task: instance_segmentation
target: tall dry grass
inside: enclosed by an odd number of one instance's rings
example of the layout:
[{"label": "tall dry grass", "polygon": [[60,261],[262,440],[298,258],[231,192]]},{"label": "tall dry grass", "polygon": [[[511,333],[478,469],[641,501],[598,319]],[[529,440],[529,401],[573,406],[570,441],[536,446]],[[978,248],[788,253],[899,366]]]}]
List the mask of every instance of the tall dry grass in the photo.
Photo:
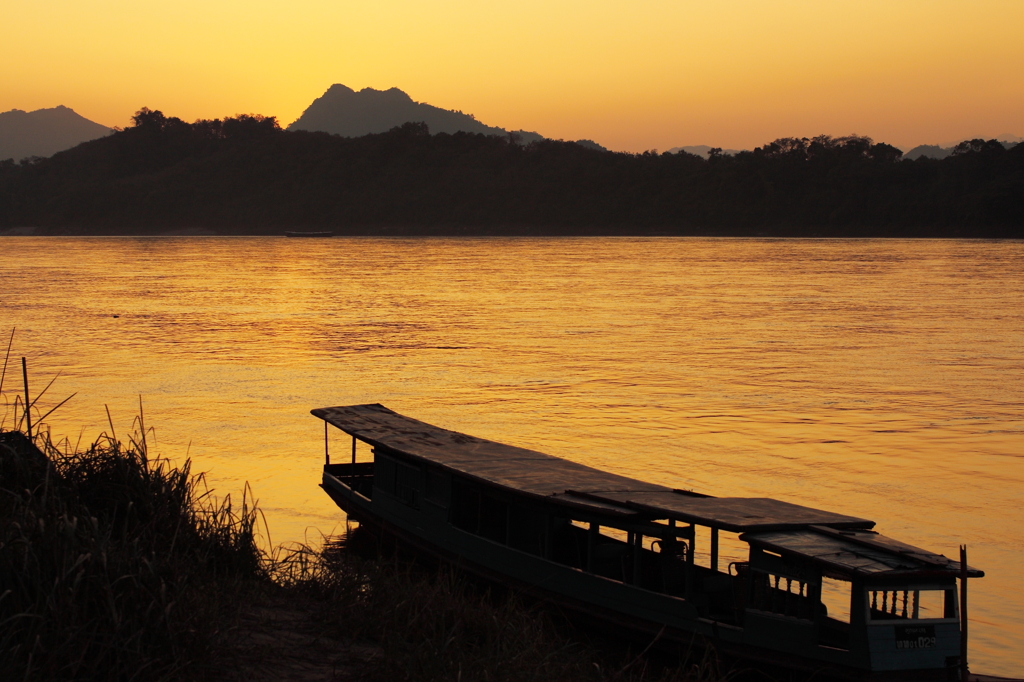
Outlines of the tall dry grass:
[{"label": "tall dry grass", "polygon": [[268,573],[254,539],[257,512],[246,500],[237,508],[229,497],[216,502],[204,489],[202,476],[192,475],[188,463],[178,469],[148,456],[144,440],[130,440],[128,446],[108,436],[82,451],[62,451],[44,437],[11,431],[0,433],[0,668],[8,680],[141,680],[204,679],[214,672],[236,594],[251,581],[265,579]]}]

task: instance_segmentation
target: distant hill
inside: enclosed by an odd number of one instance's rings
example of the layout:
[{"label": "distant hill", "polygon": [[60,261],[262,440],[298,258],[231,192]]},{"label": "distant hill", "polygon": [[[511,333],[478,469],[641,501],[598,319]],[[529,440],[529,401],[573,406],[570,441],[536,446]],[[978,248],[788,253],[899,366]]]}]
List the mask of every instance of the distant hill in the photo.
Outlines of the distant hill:
[{"label": "distant hill", "polygon": [[111,134],[111,129],[83,117],[63,105],[52,108],[27,112],[17,109],[0,113],[0,160],[11,158],[18,160],[28,157],[46,157],[84,142]]},{"label": "distant hill", "polygon": [[[668,150],[667,153],[676,153],[683,152],[699,156],[706,159],[709,157],[709,153],[712,147],[705,145],[697,145],[695,146],[688,146],[676,147]],[[728,149],[723,149],[722,154],[731,156],[737,154],[742,150]]]},{"label": "distant hill", "polygon": [[576,144],[592,149],[599,151],[609,151],[607,148],[592,140],[588,139],[580,139],[575,141]]},{"label": "distant hill", "polygon": [[[506,136],[510,133],[503,128],[489,126],[460,111],[447,110],[424,103],[416,102],[400,89],[394,88],[383,91],[367,88],[357,92],[341,84],[335,84],[311,104],[295,122],[288,126],[288,130],[295,131],[327,132],[347,137],[359,137],[369,134],[382,133],[409,122],[425,122],[432,134],[464,132]],[[520,130],[515,132],[524,144],[545,139],[539,133]]]},{"label": "distant hill", "polygon": [[[950,156],[953,152],[958,143],[951,143],[947,146],[939,145],[920,145],[912,149],[905,153],[903,158],[911,160],[923,157],[941,160]],[[998,140],[1006,149],[1014,147],[1022,141],[1023,139],[1009,134],[1004,134],[992,139]]]},{"label": "distant hill", "polygon": [[944,147],[937,145],[920,145],[910,150],[904,154],[903,159],[914,160],[921,157],[936,159],[943,159],[951,155],[954,147]]}]

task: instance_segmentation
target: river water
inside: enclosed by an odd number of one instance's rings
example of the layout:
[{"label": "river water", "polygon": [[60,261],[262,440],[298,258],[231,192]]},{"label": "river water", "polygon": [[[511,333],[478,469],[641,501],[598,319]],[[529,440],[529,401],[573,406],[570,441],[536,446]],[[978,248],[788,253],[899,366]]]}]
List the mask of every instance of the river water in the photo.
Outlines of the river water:
[{"label": "river water", "polygon": [[[988,574],[971,584],[972,670],[1020,676],[1024,622],[1024,243],[939,240],[584,239],[5,238],[0,238],[0,335],[16,327],[13,356],[27,356],[35,388],[62,372],[44,400],[44,411],[75,391],[77,396],[47,419],[53,434],[88,443],[107,427],[106,404],[120,437],[130,430],[141,395],[158,453],[206,472],[217,493],[238,495],[248,481],[267,517],[271,542],[312,541],[343,528],[343,516],[317,487],[323,454],[323,425],[307,413],[314,407],[375,402],[429,423],[568,458],[648,481],[723,496],[767,496],[876,520],[882,533],[953,557],[966,542],[972,563]],[[8,374],[7,402],[21,382]]]}]

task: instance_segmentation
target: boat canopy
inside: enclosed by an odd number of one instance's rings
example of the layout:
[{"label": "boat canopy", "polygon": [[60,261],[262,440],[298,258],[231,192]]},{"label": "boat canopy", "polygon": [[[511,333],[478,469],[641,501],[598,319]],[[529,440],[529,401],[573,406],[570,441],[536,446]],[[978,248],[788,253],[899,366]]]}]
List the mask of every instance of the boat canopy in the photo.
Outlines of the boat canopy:
[{"label": "boat canopy", "polygon": [[[960,563],[938,554],[900,542],[869,530],[841,530],[817,526],[808,528],[779,531],[744,533],[740,538],[754,546],[784,555],[798,555],[820,565],[826,575],[845,578],[868,578],[873,579],[923,577],[931,575],[960,575]],[[983,571],[968,567],[968,578],[984,577]]]},{"label": "boat canopy", "polygon": [[439,465],[484,483],[547,499],[554,502],[607,514],[653,519],[669,519],[737,532],[794,529],[817,525],[835,528],[872,528],[873,521],[815,509],[768,498],[713,497],[635,480],[542,453],[487,440],[440,428],[396,413],[379,404],[316,408],[311,413],[358,439],[375,446]]},{"label": "boat canopy", "polygon": [[[440,428],[399,414],[379,404],[315,408],[311,413],[345,432],[386,452],[394,452],[448,469],[481,483],[542,498],[547,502],[602,515],[645,520],[668,519],[741,533],[741,539],[758,548],[784,556],[798,556],[820,565],[824,574],[849,579],[885,579],[960,574],[960,564],[946,557],[895,540],[870,531],[875,522],[767,498],[715,497],[639,481],[528,449],[516,447]],[[968,567],[969,577],[983,577],[984,572]]]}]

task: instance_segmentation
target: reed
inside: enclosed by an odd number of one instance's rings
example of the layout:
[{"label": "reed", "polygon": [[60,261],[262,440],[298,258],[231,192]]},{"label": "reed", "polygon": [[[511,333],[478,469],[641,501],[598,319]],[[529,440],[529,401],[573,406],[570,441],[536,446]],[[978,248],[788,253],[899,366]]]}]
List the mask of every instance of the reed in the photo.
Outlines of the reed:
[{"label": "reed", "polygon": [[144,439],[131,439],[128,445],[108,436],[82,451],[61,451],[42,433],[31,439],[21,431],[0,432],[0,668],[8,680],[138,680],[204,679],[216,673],[216,662],[234,606],[232,598],[249,583],[267,578],[266,566],[253,538],[257,514],[246,498],[238,509],[229,497],[216,501],[205,490],[203,478],[191,473],[188,461],[180,469],[148,456]]}]

